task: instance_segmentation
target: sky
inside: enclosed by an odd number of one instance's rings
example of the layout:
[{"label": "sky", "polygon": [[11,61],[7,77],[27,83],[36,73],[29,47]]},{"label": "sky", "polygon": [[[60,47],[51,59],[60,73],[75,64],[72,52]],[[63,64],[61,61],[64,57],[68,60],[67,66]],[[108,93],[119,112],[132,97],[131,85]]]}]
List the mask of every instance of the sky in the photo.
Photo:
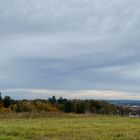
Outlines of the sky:
[{"label": "sky", "polygon": [[61,96],[69,98],[77,98],[114,99],[135,99],[140,100],[140,19],[140,0],[124,0],[126,1],[118,0],[0,0],[0,90],[3,95],[9,95],[14,98],[46,98],[54,95],[58,97]]}]

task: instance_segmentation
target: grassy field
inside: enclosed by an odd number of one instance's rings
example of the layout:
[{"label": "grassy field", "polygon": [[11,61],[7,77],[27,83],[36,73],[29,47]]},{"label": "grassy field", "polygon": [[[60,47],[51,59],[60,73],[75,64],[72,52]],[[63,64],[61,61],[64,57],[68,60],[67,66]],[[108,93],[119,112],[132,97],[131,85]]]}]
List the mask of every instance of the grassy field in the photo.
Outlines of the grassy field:
[{"label": "grassy field", "polygon": [[140,119],[138,118],[117,117],[107,116],[103,116],[81,115],[72,115],[68,114],[70,115],[61,115],[59,116],[55,115],[54,117],[50,116],[46,117],[39,117],[35,118],[29,117],[24,116],[24,117],[17,116],[11,117],[0,117],[0,140],[54,140],[140,140]]}]

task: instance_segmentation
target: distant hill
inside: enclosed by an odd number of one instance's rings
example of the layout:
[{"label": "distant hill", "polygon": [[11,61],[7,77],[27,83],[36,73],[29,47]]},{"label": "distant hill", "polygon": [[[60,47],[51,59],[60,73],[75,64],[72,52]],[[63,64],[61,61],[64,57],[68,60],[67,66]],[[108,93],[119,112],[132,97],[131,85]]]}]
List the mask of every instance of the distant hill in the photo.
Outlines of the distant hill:
[{"label": "distant hill", "polygon": [[124,106],[127,105],[132,105],[130,106],[135,105],[136,105],[140,106],[140,100],[106,100],[107,102],[112,104]]}]

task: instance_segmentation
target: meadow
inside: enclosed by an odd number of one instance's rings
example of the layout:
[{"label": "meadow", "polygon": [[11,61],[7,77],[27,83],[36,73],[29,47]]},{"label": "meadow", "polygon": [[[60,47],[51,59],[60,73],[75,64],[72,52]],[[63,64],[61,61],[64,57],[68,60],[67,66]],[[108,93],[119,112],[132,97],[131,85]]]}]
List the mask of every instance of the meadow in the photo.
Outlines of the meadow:
[{"label": "meadow", "polygon": [[57,115],[59,114],[51,115],[39,115],[39,114],[34,117],[34,115],[24,114],[17,114],[15,115],[0,115],[0,140],[140,140],[140,119],[138,118],[120,117],[109,116],[97,115],[78,115],[70,114],[64,115],[66,114]]}]

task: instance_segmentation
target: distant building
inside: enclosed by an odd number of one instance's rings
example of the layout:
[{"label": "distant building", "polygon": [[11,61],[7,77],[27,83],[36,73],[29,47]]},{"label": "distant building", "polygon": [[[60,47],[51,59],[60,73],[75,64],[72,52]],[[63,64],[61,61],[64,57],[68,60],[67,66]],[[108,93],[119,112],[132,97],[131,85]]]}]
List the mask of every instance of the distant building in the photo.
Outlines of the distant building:
[{"label": "distant building", "polygon": [[140,106],[134,106],[136,105],[130,107],[131,112],[130,116],[135,117],[140,117]]}]

